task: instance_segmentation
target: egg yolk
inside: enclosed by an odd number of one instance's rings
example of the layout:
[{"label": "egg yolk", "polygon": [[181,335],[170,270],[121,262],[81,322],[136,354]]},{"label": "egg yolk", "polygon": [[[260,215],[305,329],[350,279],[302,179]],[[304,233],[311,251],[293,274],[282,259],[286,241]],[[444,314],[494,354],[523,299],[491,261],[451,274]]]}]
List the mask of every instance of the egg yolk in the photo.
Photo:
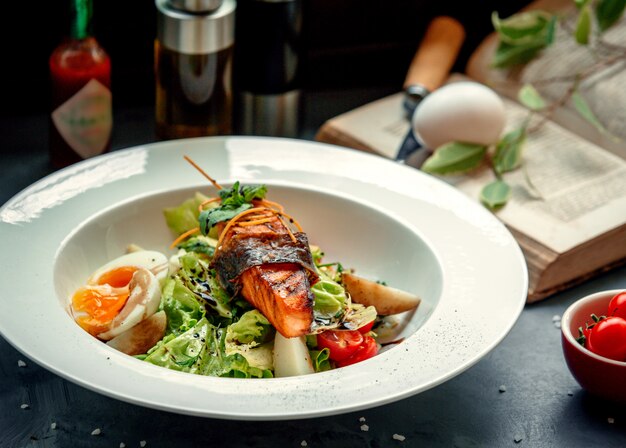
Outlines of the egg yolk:
[{"label": "egg yolk", "polygon": [[125,304],[130,294],[129,285],[132,276],[138,268],[130,266],[124,266],[106,272],[98,278],[95,285],[88,285],[78,289],[72,298],[72,305],[75,312],[84,313],[76,318],[77,323],[84,329],[94,336],[108,330],[107,326],[118,314]]}]

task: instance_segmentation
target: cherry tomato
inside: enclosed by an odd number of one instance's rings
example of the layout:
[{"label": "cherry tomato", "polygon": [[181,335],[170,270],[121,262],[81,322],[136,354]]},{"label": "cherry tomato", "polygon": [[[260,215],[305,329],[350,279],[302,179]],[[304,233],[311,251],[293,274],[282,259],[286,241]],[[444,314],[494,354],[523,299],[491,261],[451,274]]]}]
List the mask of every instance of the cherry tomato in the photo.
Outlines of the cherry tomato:
[{"label": "cherry tomato", "polygon": [[378,351],[378,347],[375,341],[372,337],[368,336],[364,336],[363,342],[352,355],[347,358],[337,362],[336,363],[338,367],[343,367],[363,361],[372,357],[376,355]]},{"label": "cherry tomato", "polygon": [[366,334],[370,332],[373,327],[375,320],[372,320],[371,322],[358,329],[358,331],[362,334]]},{"label": "cherry tomato", "polygon": [[357,330],[348,330],[342,331],[328,330],[317,335],[317,344],[319,349],[329,348],[330,353],[329,358],[334,361],[340,361],[349,357],[358,349],[363,342],[363,335]]},{"label": "cherry tomato", "polygon": [[597,322],[589,332],[586,344],[586,348],[599,355],[611,359],[619,361],[626,361],[626,320],[620,317],[610,316]]},{"label": "cherry tomato", "polygon": [[608,308],[608,315],[620,317],[626,319],[626,291],[619,293],[614,296],[609,303]]}]

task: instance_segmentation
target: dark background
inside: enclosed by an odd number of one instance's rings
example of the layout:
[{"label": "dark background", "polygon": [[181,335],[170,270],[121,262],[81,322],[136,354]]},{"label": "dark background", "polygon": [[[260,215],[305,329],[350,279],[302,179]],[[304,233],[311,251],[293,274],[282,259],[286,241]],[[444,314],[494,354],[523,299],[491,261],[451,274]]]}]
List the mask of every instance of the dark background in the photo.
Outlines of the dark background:
[{"label": "dark background", "polygon": [[[318,91],[348,88],[387,87],[391,91],[400,90],[409,63],[428,22],[435,16],[445,14],[458,18],[467,28],[467,38],[455,70],[462,71],[470,53],[491,30],[490,14],[497,9],[501,16],[507,16],[527,4],[528,0],[488,1],[438,0],[303,0],[305,11],[305,70],[303,80],[305,90]],[[49,105],[48,56],[68,31],[67,6],[70,0],[50,0],[35,2],[9,2],[3,5],[3,25],[0,29],[3,61],[0,80],[4,90],[0,104],[0,116],[11,116],[47,112]],[[153,47],[156,30],[156,11],[153,0],[94,0],[94,34],[112,58],[112,87],[115,108],[149,107],[154,103]]]}]

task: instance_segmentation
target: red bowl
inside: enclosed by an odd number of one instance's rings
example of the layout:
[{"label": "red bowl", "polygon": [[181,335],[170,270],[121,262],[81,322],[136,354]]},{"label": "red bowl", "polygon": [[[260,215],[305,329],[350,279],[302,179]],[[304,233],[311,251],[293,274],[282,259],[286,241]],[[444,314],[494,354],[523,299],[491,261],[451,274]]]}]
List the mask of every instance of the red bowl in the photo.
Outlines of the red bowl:
[{"label": "red bowl", "polygon": [[580,327],[585,327],[585,323],[592,322],[590,317],[592,313],[598,315],[606,315],[609,301],[614,296],[622,290],[611,290],[592,294],[576,301],[566,310],[562,317],[561,324],[562,344],[564,356],[569,369],[581,387],[590,393],[612,401],[626,403],[626,362],[615,361],[598,355],[588,350],[577,342]]}]

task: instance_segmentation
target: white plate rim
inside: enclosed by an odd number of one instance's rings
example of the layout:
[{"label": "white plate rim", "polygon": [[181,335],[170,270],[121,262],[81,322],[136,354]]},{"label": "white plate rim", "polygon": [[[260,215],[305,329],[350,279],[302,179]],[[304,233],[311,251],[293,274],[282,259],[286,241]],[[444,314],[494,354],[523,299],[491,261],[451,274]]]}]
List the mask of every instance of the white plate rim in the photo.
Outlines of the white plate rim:
[{"label": "white plate rim", "polygon": [[[181,147],[201,165],[208,151],[213,151],[208,158],[223,157],[227,164],[216,169],[214,176],[237,177],[243,181],[253,179],[262,171],[263,178],[313,187],[320,177],[343,188],[352,188],[351,194],[359,197],[359,188],[392,198],[408,199],[446,217],[447,235],[424,234],[434,242],[450,280],[445,286],[439,305],[418,333],[420,337],[407,339],[402,351],[395,349],[362,364],[306,377],[275,379],[260,381],[194,377],[149,365],[103,348],[101,343],[86,343],[78,327],[66,336],[71,343],[66,350],[77,350],[77,357],[65,355],[56,347],[58,358],[45,351],[50,342],[32,337],[14,322],[21,319],[52,331],[50,316],[11,306],[6,298],[12,293],[8,280],[24,275],[16,265],[5,272],[0,291],[0,334],[22,353],[60,376],[95,391],[125,401],[158,409],[198,416],[250,420],[271,420],[305,418],[355,411],[395,401],[434,387],[468,369],[494,348],[509,332],[522,310],[526,299],[528,276],[522,252],[505,226],[481,206],[441,181],[411,168],[368,154],[329,145],[299,140],[251,137],[211,137],[149,144],[115,152],[85,161],[47,176],[16,195],[0,209],[0,243],[14,250],[27,239],[35,246],[40,270],[53,259],[66,231],[40,235],[44,219],[59,219],[65,209],[75,211],[78,197],[90,205],[72,219],[78,223],[94,213],[90,200],[98,200],[103,207],[113,205],[119,198],[112,194],[107,204],[105,193],[124,188],[136,194],[174,187],[173,182],[197,183],[198,179],[179,174],[157,182],[150,176],[164,170],[175,154],[183,166]],[[457,232],[470,232],[487,246],[486,253],[496,258],[491,261],[482,256],[480,270],[467,264],[468,254],[458,260],[458,249],[470,244]],[[484,294],[499,315],[474,334],[471,320],[487,310],[466,309],[456,295],[466,293],[465,302],[474,305],[485,302]],[[100,179],[81,189],[87,175],[97,174],[98,170],[108,169],[111,179]],[[44,194],[76,182],[65,196],[58,201]],[[394,212],[417,226],[414,211],[397,206]],[[130,161],[139,165],[120,175],[110,170]],[[487,268],[503,278],[498,278],[483,291]],[[50,285],[52,273],[41,271],[37,279],[40,285]],[[472,283],[472,276],[480,277],[481,284],[462,285],[461,280]],[[28,200],[33,197],[39,200],[40,212]],[[3,266],[10,262],[7,251],[3,251]],[[118,383],[123,375],[129,376],[128,385]],[[439,335],[439,343],[428,342],[431,335]],[[505,296],[501,304],[492,300],[495,295]],[[452,355],[441,351],[442,346],[452,349]],[[80,365],[87,360],[98,367]],[[507,262],[507,272],[497,265]],[[426,355],[419,363],[411,359]],[[17,261],[24,267],[29,259]],[[331,156],[335,167],[326,162]],[[99,369],[109,377],[96,374]]]}]

